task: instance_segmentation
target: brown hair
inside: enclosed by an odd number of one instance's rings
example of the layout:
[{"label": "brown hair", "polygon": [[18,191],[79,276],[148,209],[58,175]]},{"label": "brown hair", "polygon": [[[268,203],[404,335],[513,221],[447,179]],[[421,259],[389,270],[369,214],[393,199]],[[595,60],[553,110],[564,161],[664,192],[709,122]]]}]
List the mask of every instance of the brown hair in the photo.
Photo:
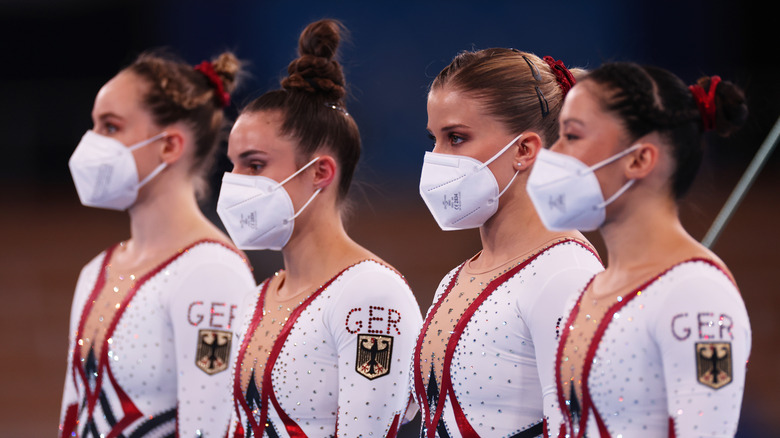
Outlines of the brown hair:
[{"label": "brown hair", "polygon": [[354,120],[347,111],[344,100],[346,93],[346,82],[340,64],[334,59],[345,28],[337,20],[325,19],[308,25],[300,35],[298,49],[299,57],[288,65],[288,76],[281,81],[282,89],[267,92],[253,101],[243,109],[241,113],[252,113],[262,111],[280,111],[283,118],[280,134],[290,136],[296,140],[300,165],[310,160],[315,151],[325,148],[335,153],[340,170],[338,199],[343,200],[347,195],[360,154],[361,146],[359,130]]},{"label": "brown hair", "polygon": [[[194,133],[195,141],[194,159],[190,170],[197,177],[196,192],[199,198],[203,197],[207,191],[206,177],[214,162],[217,147],[224,134],[224,123],[223,102],[215,84],[202,72],[196,70],[190,65],[165,52],[144,52],[129,66],[125,69],[139,76],[149,84],[149,90],[143,98],[144,105],[151,112],[154,122],[161,126],[166,126],[179,122],[185,123]],[[220,81],[225,92],[230,93],[236,88],[238,76],[241,72],[241,63],[231,52],[225,52],[212,61],[213,68]]]},{"label": "brown hair", "polygon": [[[534,130],[540,135],[547,148],[558,138],[558,118],[565,94],[553,68],[547,63],[534,54],[513,49],[501,48],[491,48],[477,51],[465,51],[457,55],[449,65],[441,71],[431,84],[431,90],[447,86],[472,96],[483,103],[489,114],[502,122],[510,132],[517,133],[527,130]],[[584,74],[583,69],[570,69],[572,74],[576,79]]]},{"label": "brown hair", "polygon": [[[583,83],[592,82],[600,86],[601,90],[595,94],[605,110],[617,116],[633,141],[651,132],[657,132],[671,145],[676,167],[672,179],[672,192],[676,199],[682,198],[691,185],[702,161],[704,127],[701,114],[689,88],[680,78],[666,70],[656,67],[624,62],[603,64],[584,78]],[[728,136],[742,126],[747,119],[748,111],[744,94],[740,88],[727,81],[721,81],[715,89],[715,132],[721,136]],[[702,77],[696,83],[709,91],[711,77]]]}]

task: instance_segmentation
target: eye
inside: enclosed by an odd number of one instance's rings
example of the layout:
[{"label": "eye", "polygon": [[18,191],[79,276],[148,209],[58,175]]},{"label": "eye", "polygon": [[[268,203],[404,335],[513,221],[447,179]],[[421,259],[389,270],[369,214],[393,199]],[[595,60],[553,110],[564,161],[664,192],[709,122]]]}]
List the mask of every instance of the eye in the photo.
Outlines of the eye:
[{"label": "eye", "polygon": [[465,138],[456,133],[453,133],[449,134],[449,140],[451,145],[458,145],[465,141]]},{"label": "eye", "polygon": [[432,146],[435,147],[436,143],[436,139],[434,135],[432,133],[428,132],[427,131],[427,136],[432,143]]},{"label": "eye", "polygon": [[100,122],[93,127],[93,130],[101,134],[109,136],[115,134],[120,130],[119,126],[113,123],[104,121]]},{"label": "eye", "polygon": [[261,172],[264,168],[266,164],[264,161],[260,160],[253,160],[248,163],[247,164],[247,168],[251,174],[257,174]]},{"label": "eye", "polygon": [[564,136],[567,140],[571,141],[579,139],[580,137],[574,134],[565,134]]}]

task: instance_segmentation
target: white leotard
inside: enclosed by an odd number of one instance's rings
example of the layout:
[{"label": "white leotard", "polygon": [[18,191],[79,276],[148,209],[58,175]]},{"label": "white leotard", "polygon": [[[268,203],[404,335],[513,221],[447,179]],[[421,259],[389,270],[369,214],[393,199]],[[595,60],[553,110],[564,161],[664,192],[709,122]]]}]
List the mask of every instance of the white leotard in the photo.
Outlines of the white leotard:
[{"label": "white leotard", "polygon": [[115,247],[100,254],[83,268],[77,284],[70,319],[68,363],[61,413],[60,436],[103,437],[224,436],[229,420],[231,401],[229,389],[229,351],[237,327],[238,305],[254,288],[254,280],[249,267],[241,255],[218,242],[201,241],[185,249],[139,279],[120,305],[103,341],[99,359],[90,354],[85,361],[80,348],[80,334],[91,304],[104,286],[107,263]]},{"label": "white leotard", "polygon": [[244,359],[247,349],[256,348],[251,338],[265,311],[264,305],[269,279],[261,285],[252,309],[246,314],[242,327],[241,345],[234,373],[234,389],[235,407],[229,437],[328,437],[373,437],[395,436],[410,402],[409,371],[414,340],[421,324],[420,309],[404,279],[395,271],[375,261],[368,260],[356,264],[339,273],[296,307],[285,322],[261,373],[253,378],[270,384],[255,385],[255,380],[250,380],[247,387],[242,387],[240,376],[254,366]]},{"label": "white leotard", "polygon": [[630,293],[613,299],[613,303],[599,323],[599,329],[589,341],[590,346],[583,362],[591,367],[582,371],[582,400],[574,400],[564,390],[561,375],[567,359],[566,341],[577,332],[579,327],[573,325],[583,298],[581,294],[569,316],[562,333],[556,363],[559,398],[566,422],[550,429],[559,431],[561,437],[733,437],[736,431],[744,386],[746,363],[751,349],[751,332],[747,313],[739,292],[728,276],[716,265],[708,260],[694,259],[676,265]]},{"label": "white leotard", "polygon": [[[449,338],[446,351],[438,352],[444,356],[442,382],[436,382],[435,376],[431,375],[434,358],[421,357],[422,346],[429,331],[433,333],[438,321],[447,319],[449,311],[443,304],[456,282],[468,282],[461,267],[450,272],[440,284],[418,340],[415,352],[413,373],[416,400],[421,408],[423,437],[505,437],[510,436],[533,437],[542,435],[544,415],[558,415],[553,368],[557,325],[563,316],[568,295],[577,291],[596,273],[603,269],[600,261],[591,249],[576,241],[564,240],[549,245],[533,255],[512,265],[484,288],[476,299],[463,313]],[[427,386],[423,382],[423,373],[429,377]]]}]

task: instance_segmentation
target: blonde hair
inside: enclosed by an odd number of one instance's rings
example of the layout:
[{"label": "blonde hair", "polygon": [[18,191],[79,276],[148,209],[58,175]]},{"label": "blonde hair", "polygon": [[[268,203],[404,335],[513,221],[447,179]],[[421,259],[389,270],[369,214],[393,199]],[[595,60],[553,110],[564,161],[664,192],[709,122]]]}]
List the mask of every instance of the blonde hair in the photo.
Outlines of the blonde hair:
[{"label": "blonde hair", "polygon": [[[467,51],[459,53],[448,66],[441,71],[431,85],[431,90],[447,87],[463,92],[482,102],[489,114],[501,121],[509,131],[519,133],[526,130],[533,130],[541,136],[546,147],[550,145],[558,138],[558,118],[563,102],[566,88],[560,81],[553,68],[548,63],[532,53],[506,48],[492,48],[476,51]],[[569,71],[575,79],[585,75],[585,69],[570,69]]]}]

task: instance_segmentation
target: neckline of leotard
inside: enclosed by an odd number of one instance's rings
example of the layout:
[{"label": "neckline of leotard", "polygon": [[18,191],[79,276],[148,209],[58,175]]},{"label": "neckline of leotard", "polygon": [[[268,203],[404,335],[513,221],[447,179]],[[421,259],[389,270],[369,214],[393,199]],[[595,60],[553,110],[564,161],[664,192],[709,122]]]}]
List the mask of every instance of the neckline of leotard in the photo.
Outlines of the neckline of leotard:
[{"label": "neckline of leotard", "polygon": [[[695,262],[705,262],[722,272],[732,284],[737,285],[724,266],[711,258],[700,256],[692,256],[673,263],[651,275],[645,276],[645,280],[638,284],[642,285],[653,282],[651,280],[656,278],[684,264]],[[637,288],[631,287],[630,284],[637,284],[635,282],[629,284],[629,287],[623,287],[602,296],[587,296],[595,300],[602,300],[609,299],[631,293]],[[596,273],[588,283],[587,287],[582,291],[586,296],[589,290],[593,293],[593,283],[598,275]]]},{"label": "neckline of leotard", "polygon": [[[278,296],[279,284],[273,284],[275,279],[284,276],[284,279],[276,280],[276,282],[286,280],[286,272],[284,269],[280,269],[264,281],[268,281],[268,296],[273,298],[276,303],[287,303],[298,300],[308,293],[310,294],[316,292],[321,286],[316,287],[313,292],[311,288],[303,290],[291,297],[284,299],[279,299]],[[381,261],[374,258],[366,258],[351,264],[342,270],[350,269],[362,264],[372,262],[382,267],[389,269],[397,274],[405,280],[405,278],[393,267]]]},{"label": "neckline of leotard", "polygon": [[482,255],[483,249],[464,262],[462,272],[473,276],[489,274],[507,268],[507,267],[543,251],[547,248],[551,247],[557,243],[568,241],[575,242],[588,249],[598,258],[598,255],[591,245],[579,239],[571,237],[558,237],[548,240],[532,249],[514,257],[495,266],[477,271],[470,266],[472,262]]}]

